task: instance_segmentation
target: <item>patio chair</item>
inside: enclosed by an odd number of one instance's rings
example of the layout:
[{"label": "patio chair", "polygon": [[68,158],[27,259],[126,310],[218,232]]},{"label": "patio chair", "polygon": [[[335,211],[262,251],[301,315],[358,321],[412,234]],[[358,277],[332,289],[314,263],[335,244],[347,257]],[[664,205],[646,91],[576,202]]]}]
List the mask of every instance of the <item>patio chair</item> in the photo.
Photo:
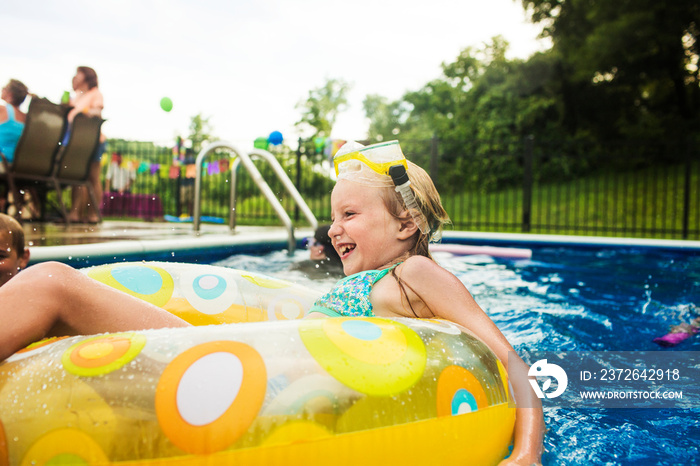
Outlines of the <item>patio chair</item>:
[{"label": "patio chair", "polygon": [[62,186],[85,186],[88,190],[91,201],[96,208],[98,216],[101,222],[100,205],[102,200],[97,198],[93,187],[89,180],[91,159],[99,144],[101,126],[105,120],[96,116],[88,116],[83,113],[76,115],[71,126],[69,141],[60,151],[58,164],[53,179],[63,217],[68,224],[68,213],[63,201]]},{"label": "patio chair", "polygon": [[[4,156],[0,155],[1,161],[5,168],[4,173],[0,173],[0,180],[4,179],[7,183],[18,213],[21,209],[23,204],[23,194],[19,189],[27,187],[33,188],[40,182],[53,184],[52,176],[54,172],[55,164],[67,126],[66,117],[71,107],[55,104],[44,98],[34,98],[31,101],[27,114],[25,126],[16,148],[13,163],[9,164]],[[42,218],[44,213],[44,206],[34,190],[34,202],[39,204]]]}]

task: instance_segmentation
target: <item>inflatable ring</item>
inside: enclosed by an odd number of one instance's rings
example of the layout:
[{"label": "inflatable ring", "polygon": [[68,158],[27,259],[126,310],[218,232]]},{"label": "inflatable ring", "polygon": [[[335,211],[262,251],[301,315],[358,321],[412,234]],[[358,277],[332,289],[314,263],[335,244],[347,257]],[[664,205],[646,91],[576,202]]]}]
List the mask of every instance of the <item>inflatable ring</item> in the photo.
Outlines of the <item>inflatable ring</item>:
[{"label": "inflatable ring", "polygon": [[216,266],[158,262],[139,262],[102,265],[81,270],[91,278],[163,308],[194,325],[202,325],[296,319],[303,317],[305,312],[322,293],[282,280],[248,272]]},{"label": "inflatable ring", "polygon": [[[465,464],[496,464],[507,455],[515,420],[515,409],[509,398],[507,374],[497,357],[480,341],[447,321],[398,318],[338,318],[334,319],[302,319],[141,331],[57,339],[12,356],[0,364],[0,465],[105,464],[177,465],[244,464],[318,464],[330,461],[339,465],[374,464],[431,464],[440,461]],[[216,276],[199,283],[206,292],[194,292],[215,300],[225,295],[230,302],[213,307],[228,310],[209,314],[207,309],[188,310],[188,315],[224,315],[234,305],[256,307],[252,315],[273,317],[265,306],[283,294],[301,299],[317,293],[257,275],[248,280],[243,272],[221,270],[207,266],[189,266],[188,277]],[[167,264],[143,264],[160,268],[173,278],[168,302],[193,292],[180,289],[182,276]],[[141,288],[143,295],[158,294],[161,290]],[[233,283],[238,293],[226,294]]]}]

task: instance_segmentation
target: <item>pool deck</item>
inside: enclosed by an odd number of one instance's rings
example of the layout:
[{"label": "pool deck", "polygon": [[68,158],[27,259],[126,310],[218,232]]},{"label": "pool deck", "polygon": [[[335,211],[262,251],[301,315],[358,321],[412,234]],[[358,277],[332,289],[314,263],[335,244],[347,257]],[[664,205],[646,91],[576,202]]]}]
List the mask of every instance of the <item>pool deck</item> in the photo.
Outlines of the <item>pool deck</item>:
[{"label": "pool deck", "polygon": [[[227,225],[202,224],[200,233],[195,235],[191,223],[143,222],[120,220],[110,220],[97,225],[28,224],[24,226],[26,240],[31,252],[31,263],[53,260],[57,260],[75,265],[91,265],[128,260],[173,260],[189,262],[205,261],[214,256],[227,257],[236,253],[262,252],[286,249],[288,242],[287,231],[282,227],[238,226],[232,234]],[[443,240],[452,243],[524,248],[541,246],[614,247],[647,247],[700,252],[700,241],[658,240],[615,237],[571,236],[452,231],[444,231]],[[299,246],[302,239],[313,235],[309,227],[295,229],[295,238]]]},{"label": "pool deck", "polygon": [[[288,234],[283,227],[266,227],[238,226],[233,234],[226,225],[202,224],[199,234],[195,234],[191,223],[140,222],[116,220],[94,225],[24,224],[25,240],[30,249],[31,256],[30,263],[56,260],[77,265],[93,265],[98,263],[145,259],[195,261],[201,256],[214,254],[224,256],[243,251],[248,252],[288,248]],[[296,242],[313,234],[310,228],[295,229]]]}]

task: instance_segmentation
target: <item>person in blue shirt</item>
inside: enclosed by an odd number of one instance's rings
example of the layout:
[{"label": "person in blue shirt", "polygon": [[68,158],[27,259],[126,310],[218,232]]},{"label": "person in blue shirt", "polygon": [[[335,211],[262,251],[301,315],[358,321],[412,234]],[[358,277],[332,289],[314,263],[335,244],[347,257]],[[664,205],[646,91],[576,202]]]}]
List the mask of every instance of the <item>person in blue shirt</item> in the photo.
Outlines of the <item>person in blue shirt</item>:
[{"label": "person in blue shirt", "polygon": [[14,151],[20,136],[23,130],[26,119],[26,114],[20,110],[20,106],[24,101],[28,93],[27,86],[15,79],[11,79],[6,86],[2,87],[1,96],[2,100],[10,105],[0,106],[0,150],[10,164],[14,158]]},{"label": "person in blue shirt", "polygon": [[[27,115],[18,108],[24,101],[28,93],[27,86],[15,79],[11,79],[2,89],[0,96],[8,105],[0,106],[0,154],[0,174],[8,169],[14,158],[15,148],[23,130]],[[4,212],[6,207],[6,194],[0,192],[0,212]]]}]

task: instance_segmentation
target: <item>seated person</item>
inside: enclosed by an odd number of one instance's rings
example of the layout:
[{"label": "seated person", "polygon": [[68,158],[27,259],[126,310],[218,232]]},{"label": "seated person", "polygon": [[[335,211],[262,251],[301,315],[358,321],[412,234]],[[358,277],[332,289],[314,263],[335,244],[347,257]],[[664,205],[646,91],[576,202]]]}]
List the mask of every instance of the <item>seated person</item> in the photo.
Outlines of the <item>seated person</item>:
[{"label": "seated person", "polygon": [[[27,115],[18,108],[24,101],[28,93],[28,89],[24,84],[17,80],[11,79],[6,86],[2,88],[0,96],[8,105],[4,106],[0,106],[0,152],[2,155],[0,158],[0,173],[4,173],[7,168],[5,163],[11,164],[14,158],[15,148],[23,130]],[[0,192],[0,212],[5,212],[7,192]]]},{"label": "seated person", "polygon": [[0,287],[7,282],[21,270],[27,266],[30,255],[29,249],[25,247],[25,241],[23,229],[19,223],[13,218],[0,212]]},{"label": "seated person", "polygon": [[12,163],[16,146],[23,130],[27,115],[18,108],[24,101],[28,93],[28,89],[24,84],[17,80],[11,79],[6,86],[2,88],[0,96],[8,105],[4,106],[0,106],[0,151],[4,156],[8,163]]}]

